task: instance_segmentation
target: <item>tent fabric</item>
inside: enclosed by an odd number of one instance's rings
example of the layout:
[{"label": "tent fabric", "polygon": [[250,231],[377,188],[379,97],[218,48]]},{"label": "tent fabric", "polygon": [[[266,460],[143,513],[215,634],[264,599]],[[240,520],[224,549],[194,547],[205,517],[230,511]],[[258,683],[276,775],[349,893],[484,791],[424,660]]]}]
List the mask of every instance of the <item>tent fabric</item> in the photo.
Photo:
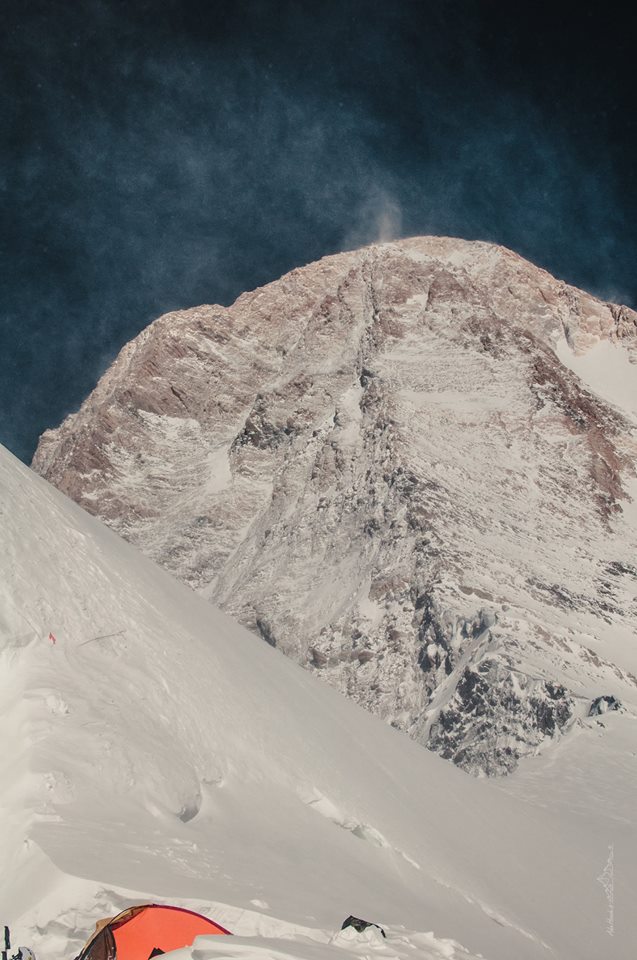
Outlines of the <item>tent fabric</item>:
[{"label": "tent fabric", "polygon": [[100,921],[96,926],[96,930],[76,960],[150,960],[151,956],[188,946],[200,935],[230,934],[228,930],[208,919],[192,911],[177,907],[153,904],[148,904],[129,908],[110,920]]}]

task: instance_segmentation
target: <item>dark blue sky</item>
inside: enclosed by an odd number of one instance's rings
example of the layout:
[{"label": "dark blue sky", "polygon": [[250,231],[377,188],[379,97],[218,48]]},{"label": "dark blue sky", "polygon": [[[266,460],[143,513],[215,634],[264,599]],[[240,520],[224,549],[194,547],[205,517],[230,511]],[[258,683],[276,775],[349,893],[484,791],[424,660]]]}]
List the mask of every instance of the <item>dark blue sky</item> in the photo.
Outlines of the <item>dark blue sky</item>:
[{"label": "dark blue sky", "polygon": [[162,311],[207,302],[229,303],[240,293],[327,253],[390,236],[433,233],[494,240],[509,246],[572,283],[632,305],[637,302],[635,22],[611,18],[609,5],[518,4],[477,0],[270,2],[163,0],[5,3],[1,4],[2,186],[5,225],[0,236],[2,267],[0,298],[0,442],[29,460],[40,432],[76,408],[122,345]]}]

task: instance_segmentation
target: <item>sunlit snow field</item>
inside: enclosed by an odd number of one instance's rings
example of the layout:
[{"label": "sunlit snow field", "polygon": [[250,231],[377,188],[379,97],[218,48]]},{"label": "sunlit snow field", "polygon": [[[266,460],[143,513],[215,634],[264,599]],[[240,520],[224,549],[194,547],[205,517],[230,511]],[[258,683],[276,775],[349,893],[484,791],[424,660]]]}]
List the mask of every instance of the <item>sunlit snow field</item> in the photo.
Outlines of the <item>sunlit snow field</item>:
[{"label": "sunlit snow field", "polygon": [[[38,478],[6,452],[0,462],[2,542],[2,703],[1,898],[3,919],[11,921],[13,942],[30,944],[42,958],[72,958],[98,919],[138,900],[160,900],[191,905],[248,939],[199,944],[195,955],[296,957],[383,956],[530,958],[627,957],[633,943],[637,848],[630,818],[635,758],[635,718],[623,713],[583,724],[556,764],[550,751],[504,783],[474,780],[359,709],[195,596]],[[389,939],[376,942],[335,933],[350,912],[386,925]],[[607,931],[609,906],[599,878],[611,848],[615,854],[614,931]]]}]

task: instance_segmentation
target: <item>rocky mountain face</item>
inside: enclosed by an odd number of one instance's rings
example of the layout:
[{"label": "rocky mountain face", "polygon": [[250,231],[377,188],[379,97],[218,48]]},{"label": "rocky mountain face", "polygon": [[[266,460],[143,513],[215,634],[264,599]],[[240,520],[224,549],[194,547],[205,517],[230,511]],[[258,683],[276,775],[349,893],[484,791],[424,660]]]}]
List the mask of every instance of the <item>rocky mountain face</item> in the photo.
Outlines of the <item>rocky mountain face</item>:
[{"label": "rocky mountain face", "polygon": [[231,307],[206,306],[162,316],[125,347],[78,412],[42,437],[33,464],[37,471],[184,581],[278,648],[420,742],[473,773],[500,774],[575,728],[598,696],[613,696],[630,710],[637,702],[637,314],[574,289],[501,247],[452,239],[417,238],[328,257],[239,298]]}]

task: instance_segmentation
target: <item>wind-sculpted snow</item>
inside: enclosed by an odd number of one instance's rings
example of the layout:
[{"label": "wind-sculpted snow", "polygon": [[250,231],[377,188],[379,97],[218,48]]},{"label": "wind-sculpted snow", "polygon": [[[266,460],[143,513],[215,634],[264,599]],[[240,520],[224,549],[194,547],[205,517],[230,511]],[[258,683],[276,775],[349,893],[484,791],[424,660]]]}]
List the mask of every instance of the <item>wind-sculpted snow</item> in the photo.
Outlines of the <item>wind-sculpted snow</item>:
[{"label": "wind-sculpted snow", "polygon": [[[195,595],[0,449],[0,743],[0,922],[11,926],[14,945],[27,944],[44,960],[71,960],[98,920],[139,901],[173,902],[204,912],[238,935],[237,939],[201,941],[180,956],[332,960],[360,957],[484,960],[625,960],[633,949],[637,861],[634,827],[635,716],[626,708],[581,720],[563,763],[534,758],[505,781],[476,781],[365,712]],[[349,913],[376,921],[387,929],[387,940],[337,933]],[[609,937],[609,895],[596,879],[606,871],[612,845],[617,883],[611,888],[614,929]]]},{"label": "wind-sculpted snow", "polygon": [[39,472],[173,573],[262,637],[385,720],[473,773],[505,774],[526,756],[568,733],[596,697],[608,694],[633,704],[637,695],[636,515],[634,511],[637,408],[637,314],[575,290],[501,247],[423,237],[326,258],[238,299],[230,308],[206,306],[162,317],[125,348],[78,413],[42,437],[33,465]]}]

